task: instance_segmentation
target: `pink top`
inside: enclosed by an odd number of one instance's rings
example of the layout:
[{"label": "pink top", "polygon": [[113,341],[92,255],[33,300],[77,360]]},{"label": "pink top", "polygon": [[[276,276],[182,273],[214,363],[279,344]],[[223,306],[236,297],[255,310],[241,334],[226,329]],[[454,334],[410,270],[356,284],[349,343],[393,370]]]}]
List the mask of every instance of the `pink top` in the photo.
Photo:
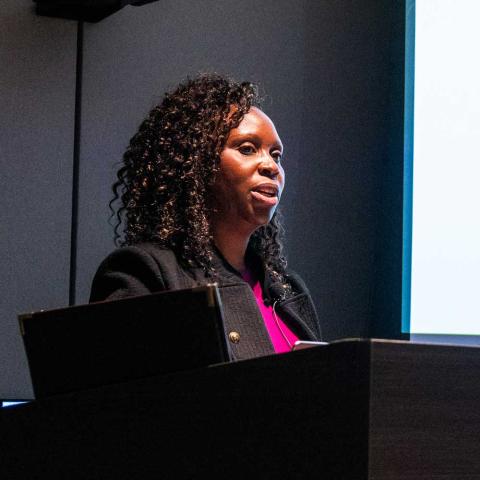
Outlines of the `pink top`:
[{"label": "pink top", "polygon": [[251,286],[271,340],[276,353],[281,353],[291,351],[291,347],[298,338],[279,317],[273,310],[272,306],[266,306],[263,299],[262,289],[259,280],[254,278],[250,271],[247,270],[243,276],[243,279]]}]

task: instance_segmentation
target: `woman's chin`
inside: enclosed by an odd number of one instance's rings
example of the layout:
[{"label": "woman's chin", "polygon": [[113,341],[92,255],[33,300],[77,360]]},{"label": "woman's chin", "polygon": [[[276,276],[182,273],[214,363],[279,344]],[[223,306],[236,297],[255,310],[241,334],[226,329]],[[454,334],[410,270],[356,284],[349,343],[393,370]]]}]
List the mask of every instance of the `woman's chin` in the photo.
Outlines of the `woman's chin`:
[{"label": "woman's chin", "polygon": [[275,212],[275,209],[267,209],[269,210],[258,211],[258,209],[255,213],[253,223],[255,224],[256,228],[266,225],[270,222]]}]

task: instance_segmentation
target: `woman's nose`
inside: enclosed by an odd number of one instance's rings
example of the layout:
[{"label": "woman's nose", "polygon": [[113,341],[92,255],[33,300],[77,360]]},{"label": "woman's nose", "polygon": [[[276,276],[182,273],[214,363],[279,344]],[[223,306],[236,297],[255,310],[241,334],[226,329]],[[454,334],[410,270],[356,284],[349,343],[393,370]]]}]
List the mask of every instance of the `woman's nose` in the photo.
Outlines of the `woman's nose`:
[{"label": "woman's nose", "polygon": [[265,155],[262,160],[259,166],[259,171],[261,175],[267,176],[271,178],[276,178],[280,172],[278,164],[275,161],[270,155]]}]

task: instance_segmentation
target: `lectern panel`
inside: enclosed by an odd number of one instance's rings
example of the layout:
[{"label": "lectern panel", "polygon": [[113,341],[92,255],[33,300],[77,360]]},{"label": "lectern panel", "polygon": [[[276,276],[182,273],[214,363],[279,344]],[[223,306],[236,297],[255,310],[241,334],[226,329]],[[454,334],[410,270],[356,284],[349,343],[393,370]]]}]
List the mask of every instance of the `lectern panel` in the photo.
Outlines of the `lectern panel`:
[{"label": "lectern panel", "polygon": [[390,342],[373,342],[371,349],[371,369],[372,373],[370,411],[370,479],[381,480],[443,480],[447,479],[462,480],[480,479],[480,348],[472,347],[428,345]]}]

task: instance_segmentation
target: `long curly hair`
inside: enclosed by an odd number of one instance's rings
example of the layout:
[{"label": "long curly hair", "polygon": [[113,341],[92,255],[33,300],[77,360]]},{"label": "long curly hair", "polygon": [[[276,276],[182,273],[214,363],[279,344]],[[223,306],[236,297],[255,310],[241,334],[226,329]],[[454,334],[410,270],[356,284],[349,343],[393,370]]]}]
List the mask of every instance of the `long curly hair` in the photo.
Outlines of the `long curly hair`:
[{"label": "long curly hair", "polygon": [[[114,196],[110,204],[112,215],[116,217],[115,231],[115,244],[120,245],[130,245],[148,241],[173,250],[183,265],[201,267],[207,276],[215,277],[215,270],[212,263],[214,244],[209,220],[213,207],[212,186],[219,168],[221,154],[230,130],[235,129],[252,106],[259,106],[260,101],[256,86],[249,82],[238,83],[226,77],[214,74],[204,74],[180,84],[173,92],[165,94],[162,102],[152,109],[133,137],[123,157],[123,164],[117,173],[117,180],[112,187]],[[286,260],[282,247],[283,228],[277,211],[268,225],[257,228],[250,238],[249,250],[260,257],[269,273],[278,281],[285,281]]]}]

